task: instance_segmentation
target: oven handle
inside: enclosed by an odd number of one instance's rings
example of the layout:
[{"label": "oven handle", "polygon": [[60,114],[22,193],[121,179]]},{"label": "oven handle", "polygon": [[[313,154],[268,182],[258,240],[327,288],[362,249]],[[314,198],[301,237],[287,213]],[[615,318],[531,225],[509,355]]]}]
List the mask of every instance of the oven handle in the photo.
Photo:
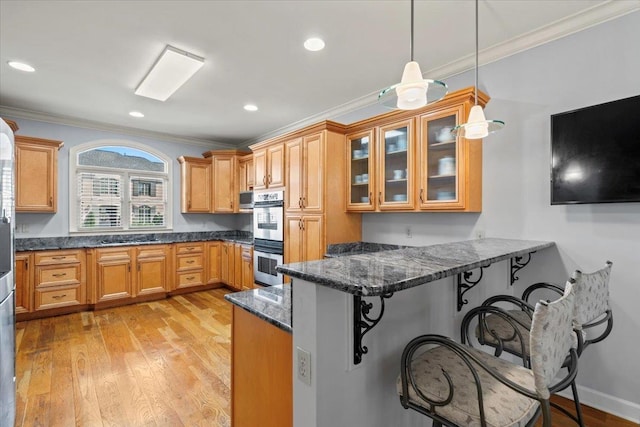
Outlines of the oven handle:
[{"label": "oven handle", "polygon": [[261,202],[258,202],[254,201],[254,209],[257,208],[279,207],[284,207],[284,201]]},{"label": "oven handle", "polygon": [[272,248],[261,246],[254,246],[254,255],[256,252],[263,253],[277,255],[283,255],[282,250],[281,250],[277,248]]}]

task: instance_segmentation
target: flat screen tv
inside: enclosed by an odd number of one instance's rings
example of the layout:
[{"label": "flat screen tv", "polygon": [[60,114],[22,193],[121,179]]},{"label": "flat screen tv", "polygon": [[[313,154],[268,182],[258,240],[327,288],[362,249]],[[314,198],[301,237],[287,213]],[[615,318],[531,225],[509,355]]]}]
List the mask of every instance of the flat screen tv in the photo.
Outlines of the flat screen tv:
[{"label": "flat screen tv", "polygon": [[607,203],[626,202],[640,202],[640,95],[615,101],[557,114],[551,116],[551,204]]}]

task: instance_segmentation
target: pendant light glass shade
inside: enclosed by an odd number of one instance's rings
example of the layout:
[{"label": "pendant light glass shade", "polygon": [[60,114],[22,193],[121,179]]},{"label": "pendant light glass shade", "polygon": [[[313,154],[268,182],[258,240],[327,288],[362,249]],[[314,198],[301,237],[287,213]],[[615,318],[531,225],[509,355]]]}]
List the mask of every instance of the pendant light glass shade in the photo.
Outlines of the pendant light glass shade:
[{"label": "pendant light glass shade", "polygon": [[471,108],[467,122],[453,128],[451,134],[457,137],[459,136],[468,139],[481,139],[485,137],[489,134],[497,131],[503,128],[505,124],[502,120],[486,120],[482,106],[478,105],[478,97],[477,93],[478,79],[478,0],[475,0],[475,25],[476,35],[475,66],[475,105]]},{"label": "pendant light glass shade", "polygon": [[447,94],[448,89],[446,84],[438,80],[424,79],[418,63],[413,60],[413,10],[414,2],[411,0],[411,37],[410,41],[411,59],[405,66],[402,76],[401,82],[384,89],[379,93],[378,98],[379,103],[389,108],[405,110],[412,110],[417,109],[441,99]]}]

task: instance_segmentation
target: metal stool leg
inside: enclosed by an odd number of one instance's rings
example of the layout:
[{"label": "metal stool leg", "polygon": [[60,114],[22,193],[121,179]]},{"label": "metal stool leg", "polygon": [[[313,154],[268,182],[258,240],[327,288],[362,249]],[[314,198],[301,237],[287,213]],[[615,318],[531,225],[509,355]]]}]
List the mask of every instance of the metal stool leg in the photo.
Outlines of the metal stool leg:
[{"label": "metal stool leg", "polygon": [[572,394],[573,392],[574,401],[576,409],[576,414],[580,427],[585,427],[582,414],[581,405],[579,399],[577,388],[575,381],[575,380],[571,383]]}]

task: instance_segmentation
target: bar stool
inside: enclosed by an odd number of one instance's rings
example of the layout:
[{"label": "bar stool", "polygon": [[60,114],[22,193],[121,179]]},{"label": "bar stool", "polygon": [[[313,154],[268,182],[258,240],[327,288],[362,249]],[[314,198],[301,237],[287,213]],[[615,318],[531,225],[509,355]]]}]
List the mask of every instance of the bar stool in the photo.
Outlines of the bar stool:
[{"label": "bar stool", "polygon": [[[433,419],[435,426],[476,426],[487,427],[532,426],[542,413],[544,427],[551,427],[550,396],[550,386],[565,363],[566,355],[569,354],[568,374],[560,384],[566,387],[573,381],[577,372],[578,355],[575,349],[577,339],[572,328],[572,322],[575,296],[572,283],[567,283],[564,295],[555,302],[540,301],[534,309],[529,337],[531,369],[505,360],[440,335],[423,335],[412,340],[404,349],[401,361],[401,371],[397,381],[397,389],[402,406],[406,409],[413,409]],[[503,316],[502,311],[495,309],[496,315]]]},{"label": "bar stool", "polygon": [[[533,295],[546,290],[554,294],[562,295],[564,290],[557,285],[541,282],[530,286],[525,290],[521,299],[506,295],[500,295],[489,298],[479,307],[470,311],[465,316],[461,325],[461,339],[463,343],[471,343],[471,331],[472,329],[479,344],[493,347],[495,357],[505,352],[522,358],[523,366],[530,366],[530,354],[529,337],[534,307],[528,302]],[[573,315],[574,328],[579,331],[577,351],[578,357],[590,345],[601,341],[609,335],[613,326],[613,320],[609,297],[609,281],[612,263],[607,261],[605,267],[592,273],[583,273],[577,270],[573,273],[570,280],[574,285],[576,300]],[[576,411],[575,415],[560,406],[552,405],[583,427],[584,423],[576,385],[574,380],[570,385],[572,389]],[[509,303],[516,308],[508,310],[499,307],[499,303]],[[606,323],[604,329],[597,332],[595,328]],[[552,390],[560,391],[564,389],[553,385]],[[478,321],[474,330],[472,326],[474,317]],[[571,362],[567,359],[565,365]]]}]

